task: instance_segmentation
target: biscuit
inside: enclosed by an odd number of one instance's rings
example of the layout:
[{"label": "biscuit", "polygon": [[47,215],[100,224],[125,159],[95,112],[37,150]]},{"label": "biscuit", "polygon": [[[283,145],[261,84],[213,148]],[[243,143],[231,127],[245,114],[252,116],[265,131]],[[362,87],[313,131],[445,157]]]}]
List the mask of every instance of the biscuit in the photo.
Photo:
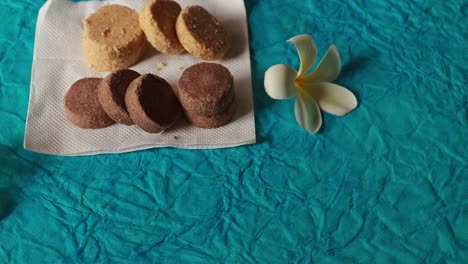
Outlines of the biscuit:
[{"label": "biscuit", "polygon": [[145,43],[145,36],[139,25],[138,14],[130,8],[119,5],[105,5],[84,20],[83,43],[83,52],[88,65],[92,68],[98,71],[112,71],[127,68],[137,63],[143,52]]},{"label": "biscuit", "polygon": [[186,69],[179,80],[179,94],[180,102],[184,110],[186,116],[189,122],[198,127],[205,128],[214,128],[222,126],[228,123],[232,118],[235,112],[235,96],[233,76],[227,68],[217,63],[209,63],[203,62],[192,66]]},{"label": "biscuit", "polygon": [[222,113],[230,106],[234,98],[234,89],[233,76],[227,68],[219,64],[202,62],[204,63],[196,64],[184,70],[179,80],[179,98],[182,105],[185,110],[192,113],[208,116],[215,115]]},{"label": "biscuit", "polygon": [[227,52],[230,46],[228,34],[216,17],[212,16],[207,10],[200,6],[189,6],[181,11],[177,19],[176,26],[176,30],[179,41],[186,50],[193,55],[203,60],[211,61],[223,59]]},{"label": "biscuit", "polygon": [[98,86],[102,79],[100,78],[85,78],[79,80],[72,85],[66,94],[64,100],[64,106],[65,114],[68,120],[75,125],[81,128],[88,128],[93,129],[106,127],[115,123],[104,111],[98,99]]},{"label": "biscuit", "polygon": [[125,103],[125,95],[128,87],[133,80],[140,76],[140,74],[132,70],[128,69],[124,69],[113,72],[108,75],[102,80],[98,86],[98,97],[100,102],[103,109],[108,115],[112,119],[118,123],[129,125],[134,124],[127,110]]},{"label": "biscuit", "polygon": [[152,46],[163,54],[179,54],[186,50],[179,41],[176,32],[175,26],[177,18],[181,10],[180,4],[170,0],[149,0],[139,14],[139,22],[141,27],[145,34],[147,39]]},{"label": "biscuit", "polygon": [[181,107],[176,96],[171,87],[165,80],[155,75],[149,74],[145,74],[132,81],[127,90],[125,98],[127,109],[131,117],[135,124],[147,132],[152,133],[158,133],[163,131],[173,125],[181,115],[182,113]]}]

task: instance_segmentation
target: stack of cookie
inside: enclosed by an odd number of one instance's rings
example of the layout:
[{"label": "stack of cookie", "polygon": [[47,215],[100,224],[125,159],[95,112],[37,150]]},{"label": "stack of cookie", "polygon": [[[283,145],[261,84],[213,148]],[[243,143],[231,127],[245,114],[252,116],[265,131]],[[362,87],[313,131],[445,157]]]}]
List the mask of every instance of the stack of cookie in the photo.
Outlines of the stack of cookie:
[{"label": "stack of cookie", "polygon": [[233,77],[229,70],[220,64],[212,63],[200,63],[190,67],[184,71],[179,81],[179,99],[188,120],[195,126],[203,128],[214,128],[222,126],[229,122],[232,118],[235,111],[235,99]]}]

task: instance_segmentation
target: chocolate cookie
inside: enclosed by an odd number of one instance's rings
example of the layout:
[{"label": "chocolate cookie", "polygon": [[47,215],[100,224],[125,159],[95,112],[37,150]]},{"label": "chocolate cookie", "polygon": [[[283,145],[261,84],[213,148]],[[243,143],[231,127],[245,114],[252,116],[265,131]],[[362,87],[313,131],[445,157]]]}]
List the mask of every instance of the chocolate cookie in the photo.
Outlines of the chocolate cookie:
[{"label": "chocolate cookie", "polygon": [[235,104],[234,99],[235,95],[234,88],[233,77],[229,70],[220,64],[212,63],[199,63],[186,69],[179,80],[179,95],[181,104],[188,120],[195,126],[203,128],[214,128],[222,126],[228,123],[232,118],[235,112]]},{"label": "chocolate cookie", "polygon": [[218,115],[226,111],[234,100],[234,91],[233,76],[227,68],[219,64],[213,63],[198,63],[186,69],[179,80],[179,93],[180,101],[185,111],[195,114],[209,116]]},{"label": "chocolate cookie", "polygon": [[98,87],[98,97],[102,107],[109,117],[118,123],[129,125],[134,124],[127,110],[125,103],[125,95],[128,87],[133,80],[140,76],[140,74],[132,70],[128,69],[119,70],[108,75],[101,81]]},{"label": "chocolate cookie", "polygon": [[177,35],[182,46],[191,54],[201,59],[210,61],[223,59],[230,46],[229,38],[227,33],[220,22],[206,10],[200,6],[189,6],[182,10],[177,19],[176,26]]},{"label": "chocolate cookie", "polygon": [[133,121],[144,130],[150,133],[159,133],[173,125],[180,116],[182,112],[179,102],[170,85],[163,79],[155,75],[149,74],[145,74],[132,81],[126,92],[125,101],[128,111]]},{"label": "chocolate cookie", "polygon": [[102,79],[100,78],[84,78],[74,83],[66,94],[64,100],[64,104],[65,114],[69,121],[79,127],[84,128],[89,128],[93,129],[106,127],[114,123],[114,122],[104,111],[98,99],[98,86]]},{"label": "chocolate cookie", "polygon": [[175,27],[176,21],[181,9],[180,5],[174,1],[168,0],[149,0],[139,14],[139,19],[140,25],[145,34],[147,39],[151,44],[155,48],[163,54],[179,54],[185,51],[178,39]]}]

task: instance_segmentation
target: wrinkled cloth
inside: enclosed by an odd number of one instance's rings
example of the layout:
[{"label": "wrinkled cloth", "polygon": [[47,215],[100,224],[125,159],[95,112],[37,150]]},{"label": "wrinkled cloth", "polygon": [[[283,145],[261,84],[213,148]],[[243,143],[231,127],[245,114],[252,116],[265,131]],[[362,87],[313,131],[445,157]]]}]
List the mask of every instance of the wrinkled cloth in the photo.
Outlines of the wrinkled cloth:
[{"label": "wrinkled cloth", "polygon": [[[162,148],[124,154],[74,158],[43,155],[24,150],[22,146],[27,110],[36,16],[44,1],[21,1],[5,0],[0,3],[0,186],[0,263],[359,263],[468,263],[468,153],[466,37],[467,7],[465,1],[379,1],[375,0],[299,1],[245,0],[248,13],[257,140],[257,144],[235,148],[214,150],[186,150]],[[318,135],[311,135],[297,125],[293,114],[294,100],[276,101],[268,97],[263,88],[263,74],[271,65],[283,63],[297,67],[299,63],[293,46],[284,41],[301,33],[313,34],[321,57],[331,43],[336,44],[342,57],[343,69],[336,83],[347,87],[357,95],[359,107],[347,116],[338,118],[324,113],[324,124]]]}]

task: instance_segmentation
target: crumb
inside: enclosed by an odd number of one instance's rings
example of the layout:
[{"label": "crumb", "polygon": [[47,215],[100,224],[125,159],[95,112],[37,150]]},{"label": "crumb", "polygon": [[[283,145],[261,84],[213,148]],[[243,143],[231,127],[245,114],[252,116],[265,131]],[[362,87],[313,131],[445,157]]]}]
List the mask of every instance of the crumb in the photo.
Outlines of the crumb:
[{"label": "crumb", "polygon": [[184,66],[180,66],[179,69],[181,71],[185,70],[184,69]]},{"label": "crumb", "polygon": [[167,67],[167,62],[160,62],[158,63],[157,63],[156,67],[156,71],[158,72],[162,70],[166,65]]},{"label": "crumb", "polygon": [[180,138],[177,136],[173,136],[173,140],[174,139],[176,140]]}]

